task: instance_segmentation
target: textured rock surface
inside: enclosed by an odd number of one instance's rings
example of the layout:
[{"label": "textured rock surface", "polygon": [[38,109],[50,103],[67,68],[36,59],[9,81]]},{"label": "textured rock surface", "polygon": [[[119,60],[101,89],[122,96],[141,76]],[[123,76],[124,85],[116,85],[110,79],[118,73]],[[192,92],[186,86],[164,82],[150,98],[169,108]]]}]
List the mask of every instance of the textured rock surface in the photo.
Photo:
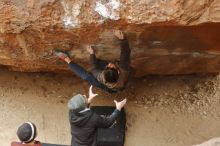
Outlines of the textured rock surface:
[{"label": "textured rock surface", "polygon": [[106,59],[117,59],[119,52],[118,42],[112,34],[112,29],[117,28],[121,29],[127,32],[132,50],[132,64],[137,71],[137,76],[149,74],[179,74],[202,73],[220,73],[220,22],[220,0],[115,0],[15,0],[0,0],[0,64],[7,66],[12,69],[22,71],[41,71],[64,72],[68,71],[67,66],[53,58],[51,54],[53,48],[61,48],[70,51],[72,58],[83,65],[88,66],[88,55],[82,46],[89,43],[95,45],[99,57]]},{"label": "textured rock surface", "polygon": [[211,139],[203,143],[196,145],[193,146],[220,146],[220,138],[214,138],[212,139]]}]

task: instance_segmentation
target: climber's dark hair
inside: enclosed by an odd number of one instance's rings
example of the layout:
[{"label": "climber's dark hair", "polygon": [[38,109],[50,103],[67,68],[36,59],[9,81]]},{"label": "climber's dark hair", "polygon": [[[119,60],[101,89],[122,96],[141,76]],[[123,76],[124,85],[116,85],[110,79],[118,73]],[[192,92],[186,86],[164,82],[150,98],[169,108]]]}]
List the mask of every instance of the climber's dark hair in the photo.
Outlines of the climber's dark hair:
[{"label": "climber's dark hair", "polygon": [[117,81],[119,77],[118,71],[116,69],[112,68],[108,68],[104,71],[104,75],[105,81],[109,83],[113,83]]}]

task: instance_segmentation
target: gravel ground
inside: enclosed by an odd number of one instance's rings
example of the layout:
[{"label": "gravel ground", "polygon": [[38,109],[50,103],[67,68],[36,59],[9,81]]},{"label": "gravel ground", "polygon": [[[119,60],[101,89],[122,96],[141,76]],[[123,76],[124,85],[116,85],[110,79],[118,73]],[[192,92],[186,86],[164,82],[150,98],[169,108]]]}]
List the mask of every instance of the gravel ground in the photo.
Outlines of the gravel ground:
[{"label": "gravel ground", "polygon": [[[126,106],[127,121],[126,128],[127,126],[125,146],[185,146],[197,144],[220,135],[220,110],[219,106],[220,100],[220,94],[219,90],[220,86],[220,80],[219,76],[196,75],[190,75],[186,76],[149,76],[139,79],[133,79],[129,88],[118,94],[111,95],[100,91],[96,89],[99,94],[92,105],[114,105],[113,100],[127,98],[128,102]],[[66,144],[70,144],[70,129],[68,121],[68,112],[66,104],[72,95],[79,93],[86,94],[90,86],[77,77],[45,73],[26,73],[12,72],[2,69],[0,73],[0,134],[1,145],[10,145],[10,141],[17,140],[16,133],[17,127],[22,123],[26,121],[31,121],[37,124],[38,132],[38,139],[44,142]]]}]

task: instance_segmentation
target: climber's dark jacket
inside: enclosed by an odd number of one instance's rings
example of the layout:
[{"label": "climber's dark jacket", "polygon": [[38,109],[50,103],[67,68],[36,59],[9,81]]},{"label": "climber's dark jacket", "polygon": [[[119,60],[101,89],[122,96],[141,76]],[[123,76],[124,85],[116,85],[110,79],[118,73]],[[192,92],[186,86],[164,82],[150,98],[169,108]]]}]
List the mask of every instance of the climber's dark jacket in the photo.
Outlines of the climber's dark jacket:
[{"label": "climber's dark jacket", "polygon": [[114,63],[119,71],[119,78],[117,82],[115,83],[109,83],[105,81],[104,77],[103,72],[106,68],[109,62],[99,59],[96,58],[95,54],[91,54],[90,57],[90,62],[92,66],[92,70],[91,73],[87,71],[83,68],[77,64],[73,62],[70,62],[69,65],[70,69],[77,75],[81,77],[83,79],[89,82],[90,84],[102,89],[110,93],[114,93],[124,89],[126,86],[128,82],[129,78],[131,74],[130,60],[130,56],[131,50],[129,46],[127,38],[126,37],[122,40],[120,40],[120,45],[121,49],[120,60],[118,61],[114,61]]}]

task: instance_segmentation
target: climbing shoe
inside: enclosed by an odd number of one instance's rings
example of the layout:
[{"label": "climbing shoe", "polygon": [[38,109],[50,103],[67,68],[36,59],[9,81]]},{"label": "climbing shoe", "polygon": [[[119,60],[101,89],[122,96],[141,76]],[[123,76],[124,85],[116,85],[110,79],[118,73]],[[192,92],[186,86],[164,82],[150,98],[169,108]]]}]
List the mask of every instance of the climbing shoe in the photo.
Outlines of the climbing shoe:
[{"label": "climbing shoe", "polygon": [[53,52],[53,54],[62,60],[63,60],[67,57],[69,57],[68,53],[58,49],[54,49]]}]

